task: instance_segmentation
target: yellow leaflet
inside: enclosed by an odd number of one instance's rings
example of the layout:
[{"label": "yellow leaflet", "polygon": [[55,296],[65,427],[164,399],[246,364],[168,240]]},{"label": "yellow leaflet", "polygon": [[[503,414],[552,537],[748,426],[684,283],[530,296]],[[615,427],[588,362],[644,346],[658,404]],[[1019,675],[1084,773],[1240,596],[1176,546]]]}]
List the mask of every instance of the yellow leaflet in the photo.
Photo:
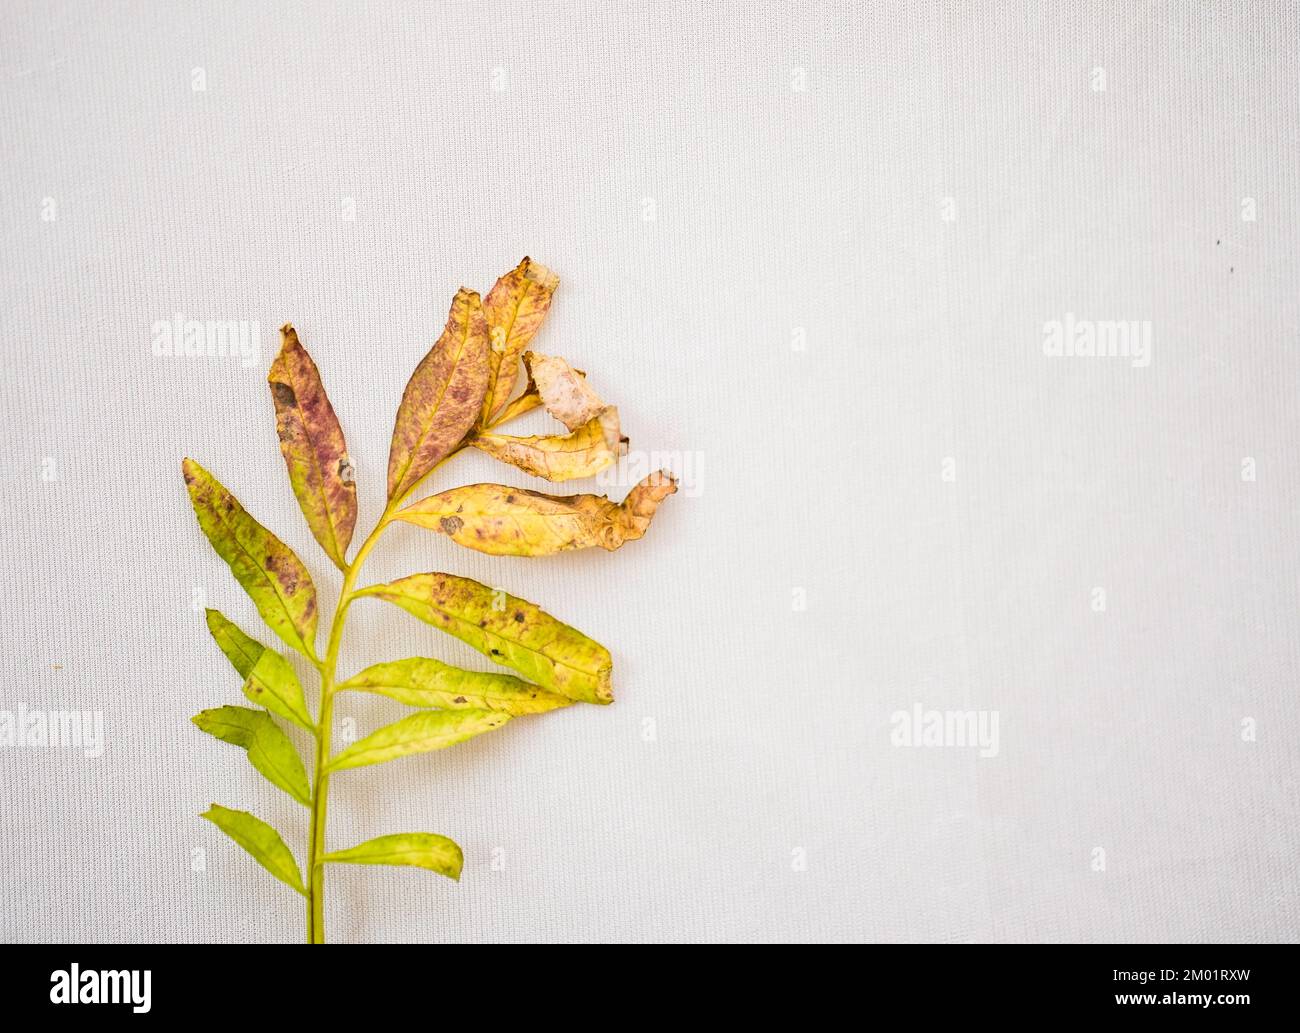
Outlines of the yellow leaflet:
[{"label": "yellow leaflet", "polygon": [[500,710],[513,715],[540,713],[569,705],[569,700],[509,675],[464,670],[431,658],[415,657],[371,666],[339,685],[339,689],[369,692],[384,695],[410,706],[431,708]]},{"label": "yellow leaflet", "polygon": [[491,344],[490,361],[490,386],[483,403],[482,422],[486,426],[507,401],[516,381],[520,357],[538,330],[549,308],[553,294],[558,284],[558,277],[544,266],[525,257],[515,269],[499,278],[483,302],[483,310],[488,326]]},{"label": "yellow leaflet", "polygon": [[616,407],[609,406],[568,435],[523,437],[498,434],[478,434],[471,443],[483,452],[534,475],[556,482],[593,476],[614,463],[626,450],[627,439],[620,434]]},{"label": "yellow leaflet", "polygon": [[397,513],[396,518],[446,534],[459,544],[481,552],[496,555],[538,556],[595,546],[611,551],[645,534],[661,501],[677,490],[674,478],[663,470],[650,475],[634,487],[620,505],[603,496],[587,495],[555,496],[494,484],[478,484],[456,488],[429,497]]},{"label": "yellow leaflet", "polygon": [[235,577],[252,599],[262,617],[284,642],[307,657],[315,659],[314,642],[317,623],[317,600],[314,585],[304,565],[288,547],[246,512],[237,499],[197,462],[188,458],[183,461],[182,469],[193,507],[201,527],[216,551],[229,565]]},{"label": "yellow leaflet", "polygon": [[451,838],[429,833],[398,833],[378,837],[351,848],[324,855],[321,860],[332,863],[371,864],[420,867],[443,875],[454,880],[459,879],[463,865],[463,855],[460,847]]},{"label": "yellow leaflet", "polygon": [[265,649],[249,672],[243,687],[244,694],[251,701],[297,724],[309,732],[315,733],[315,729],[307,710],[302,687],[290,664],[280,653],[271,649]]},{"label": "yellow leaflet", "polygon": [[362,589],[355,594],[374,596],[390,601],[422,620],[458,638],[496,662],[512,668],[533,683],[569,699],[593,703],[608,703],[613,700],[610,682],[612,661],[608,650],[570,626],[549,615],[534,604],[466,578],[442,573],[425,573]]},{"label": "yellow leaflet", "polygon": [[328,762],[327,768],[332,771],[376,764],[408,755],[443,749],[497,728],[511,720],[511,715],[498,711],[468,709],[464,710],[443,710],[417,713],[382,728],[345,749]]}]

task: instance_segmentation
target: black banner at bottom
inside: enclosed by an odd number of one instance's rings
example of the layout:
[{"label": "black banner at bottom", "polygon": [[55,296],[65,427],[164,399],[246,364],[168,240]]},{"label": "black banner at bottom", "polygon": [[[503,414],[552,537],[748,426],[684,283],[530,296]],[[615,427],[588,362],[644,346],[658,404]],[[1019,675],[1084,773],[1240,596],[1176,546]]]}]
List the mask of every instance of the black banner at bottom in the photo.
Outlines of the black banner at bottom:
[{"label": "black banner at bottom", "polygon": [[856,1015],[893,1014],[902,1006],[927,1019],[957,1017],[1155,1016],[1185,1020],[1201,1014],[1217,1021],[1291,1016],[1295,1010],[1295,946],[1007,946],[872,945],[853,948],[836,959],[756,951],[709,961],[641,952],[620,962],[606,946],[598,961],[565,956],[560,945],[548,945],[546,955],[492,964],[460,945],[335,946],[315,951],[298,946],[132,945],[96,946],[10,946],[0,952],[0,993],[7,1017],[140,1022],[197,1017],[255,1016],[259,1027],[272,1018],[374,1021],[388,1007],[412,1019],[426,1007],[430,1023],[458,1015],[500,1018],[512,1000],[532,1009],[563,1006],[606,1016],[609,1001],[625,1001],[617,1016],[656,1007],[645,995],[661,998],[659,1008],[703,998],[729,1008],[750,1003],[770,1017],[825,1014],[828,1006],[851,1007]]}]

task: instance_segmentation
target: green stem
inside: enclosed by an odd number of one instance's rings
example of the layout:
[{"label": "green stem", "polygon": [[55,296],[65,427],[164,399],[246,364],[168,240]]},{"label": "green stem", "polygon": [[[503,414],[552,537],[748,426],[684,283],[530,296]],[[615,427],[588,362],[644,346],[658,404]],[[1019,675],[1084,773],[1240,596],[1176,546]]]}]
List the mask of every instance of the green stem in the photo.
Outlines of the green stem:
[{"label": "green stem", "polygon": [[[393,521],[394,515],[425,478],[420,480],[400,496],[389,501],[378,523],[359,548],[353,560],[346,566],[338,603],[331,625],[326,656],[317,664],[321,680],[321,698],[318,722],[316,726],[316,746],[312,793],[307,876],[307,942],[324,944],[324,856],[329,777],[326,767],[329,760],[332,728],[333,698],[336,688],[336,667],[348,610],[354,597],[353,587],[364,563],[385,528]],[[430,470],[426,477],[469,444],[468,438]]]},{"label": "green stem", "polygon": [[352,600],[352,589],[363,563],[402,500],[389,503],[380,520],[346,568],[337,607],[332,622],[326,655],[320,668],[321,682],[321,700],[317,732],[311,819],[309,836],[307,942],[324,943],[324,865],[319,859],[324,855],[329,776],[326,767],[330,754],[333,702],[337,661],[348,609]]}]

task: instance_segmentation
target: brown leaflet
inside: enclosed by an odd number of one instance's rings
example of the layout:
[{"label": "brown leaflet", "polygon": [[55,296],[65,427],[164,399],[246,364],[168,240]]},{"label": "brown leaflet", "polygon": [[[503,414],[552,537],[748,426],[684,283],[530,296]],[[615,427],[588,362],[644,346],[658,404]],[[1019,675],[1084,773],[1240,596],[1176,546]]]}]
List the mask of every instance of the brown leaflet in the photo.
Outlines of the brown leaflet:
[{"label": "brown leaflet", "polygon": [[666,471],[655,472],[635,486],[620,505],[601,495],[554,496],[500,485],[474,484],[433,495],[397,513],[395,518],[444,533],[460,545],[492,555],[537,556],[596,546],[612,551],[628,541],[644,536],[660,503],[676,490],[676,480]]},{"label": "brown leaflet", "polygon": [[489,337],[479,294],[461,287],[453,300],[445,329],[437,342],[416,368],[405,389],[395,422],[388,468],[388,497],[390,501],[408,493],[423,477],[458,445],[476,423],[489,383]]},{"label": "brown leaflet", "polygon": [[553,481],[562,481],[593,476],[608,467],[626,452],[627,439],[619,432],[617,408],[609,405],[597,415],[568,435],[523,437],[479,432],[470,443],[485,453],[534,475]]},{"label": "brown leaflet", "polygon": [[[536,384],[529,372],[525,389],[523,393],[505,405],[496,419],[490,426],[496,427],[506,423],[544,404]],[[586,377],[585,371],[574,369],[573,373],[582,378]],[[534,353],[528,353],[529,357]]]},{"label": "brown leaflet", "polygon": [[528,352],[522,357],[530,379],[530,386],[535,386],[548,412],[565,425],[568,430],[573,431],[601,413],[607,406],[587,383],[584,374],[570,366],[567,361],[558,357]]},{"label": "brown leaflet", "polygon": [[352,537],[357,515],[356,484],[343,433],[315,366],[290,323],[282,327],[282,347],[268,374],[276,412],[277,431],[292,487],[314,537],[339,569],[346,569],[346,553]]},{"label": "brown leaflet", "polygon": [[509,398],[517,377],[519,359],[539,328],[549,308],[553,294],[558,285],[558,277],[548,268],[525,257],[515,269],[499,278],[483,302],[484,314],[488,324],[491,345],[489,386],[482,413],[482,425],[487,426]]}]

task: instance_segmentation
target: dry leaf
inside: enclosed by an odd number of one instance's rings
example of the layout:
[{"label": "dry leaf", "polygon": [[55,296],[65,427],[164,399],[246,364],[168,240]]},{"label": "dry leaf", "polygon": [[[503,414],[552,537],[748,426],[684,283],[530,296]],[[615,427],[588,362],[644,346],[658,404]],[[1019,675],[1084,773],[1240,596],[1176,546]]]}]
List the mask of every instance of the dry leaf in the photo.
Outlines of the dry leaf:
[{"label": "dry leaf", "polygon": [[544,266],[525,257],[515,269],[499,278],[482,303],[490,335],[490,382],[482,413],[482,423],[486,426],[509,399],[517,377],[519,359],[539,328],[549,308],[553,294],[558,284],[558,277]]},{"label": "dry leaf", "polygon": [[626,452],[627,439],[619,432],[617,408],[610,406],[568,435],[519,437],[509,435],[481,433],[472,439],[472,444],[483,452],[532,474],[553,481],[562,481],[593,476],[611,465]]},{"label": "dry leaf", "polygon": [[587,383],[584,374],[570,366],[567,361],[559,357],[527,352],[522,358],[528,372],[531,386],[535,386],[548,412],[565,425],[572,432],[603,412],[608,407]]},{"label": "dry leaf", "polygon": [[541,405],[541,398],[530,378],[524,393],[507,404],[501,411],[497,419],[493,422],[492,426],[499,426],[537,408]]},{"label": "dry leaf", "polygon": [[316,365],[301,344],[291,324],[282,327],[282,347],[268,374],[276,412],[277,432],[293,490],[313,535],[338,568],[346,569],[346,553],[352,537],[357,515],[356,485],[342,430],[323,386]]},{"label": "dry leaf", "polygon": [[489,382],[488,331],[478,293],[461,288],[453,301],[446,326],[438,341],[417,367],[407,384],[395,423],[388,466],[388,498],[392,500],[406,494],[461,442],[477,421]]},{"label": "dry leaf", "polygon": [[665,471],[655,472],[635,486],[620,505],[601,495],[554,496],[495,484],[477,484],[448,490],[425,499],[396,514],[396,518],[444,533],[462,546],[493,555],[541,556],[568,550],[599,546],[610,551],[644,535],[660,503],[676,490],[676,480]]}]

